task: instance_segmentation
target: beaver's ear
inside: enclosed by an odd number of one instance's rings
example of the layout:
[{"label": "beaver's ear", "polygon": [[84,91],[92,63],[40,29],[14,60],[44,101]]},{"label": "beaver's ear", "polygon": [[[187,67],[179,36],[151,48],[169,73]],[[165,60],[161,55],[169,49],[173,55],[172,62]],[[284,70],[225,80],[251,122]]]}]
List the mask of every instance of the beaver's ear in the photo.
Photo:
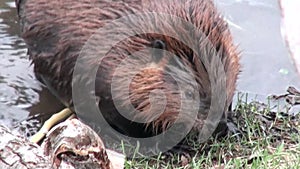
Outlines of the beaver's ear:
[{"label": "beaver's ear", "polygon": [[151,43],[152,49],[153,47],[152,57],[152,61],[155,63],[159,63],[162,59],[164,55],[164,50],[166,49],[166,45],[164,41],[157,39],[156,39]]}]

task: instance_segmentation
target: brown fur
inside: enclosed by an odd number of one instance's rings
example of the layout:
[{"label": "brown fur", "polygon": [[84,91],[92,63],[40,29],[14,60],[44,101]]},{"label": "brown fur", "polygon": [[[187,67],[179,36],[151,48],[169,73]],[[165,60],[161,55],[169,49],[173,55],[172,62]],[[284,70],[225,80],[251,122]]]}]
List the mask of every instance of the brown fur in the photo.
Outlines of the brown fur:
[{"label": "brown fur", "polygon": [[[189,38],[191,31],[179,23],[174,23],[167,19],[157,28],[166,33],[173,32],[182,36],[189,44],[193,44],[198,49],[197,54],[180,41],[164,35],[152,34],[141,35],[127,39],[115,46],[104,58],[97,74],[96,85],[96,95],[100,97],[99,106],[109,122],[125,133],[129,133],[137,128],[131,126],[126,120],[117,114],[114,106],[111,102],[110,87],[112,74],[117,66],[128,54],[150,47],[152,42],[158,39],[165,42],[167,51],[175,54],[177,58],[164,54],[163,59],[153,67],[147,67],[135,76],[130,85],[130,100],[124,100],[122,94],[116,97],[120,99],[124,105],[132,104],[141,112],[134,114],[134,118],[153,119],[155,112],[147,112],[150,108],[149,93],[155,89],[162,89],[166,96],[166,108],[161,116],[150,124],[156,131],[167,129],[176,119],[180,106],[180,100],[181,96],[172,78],[165,74],[166,64],[173,59],[180,59],[184,65],[192,69],[192,73],[196,79],[197,84],[186,85],[193,91],[199,93],[201,103],[198,119],[198,126],[201,126],[210,105],[211,86],[207,71],[199,57],[207,57],[209,61],[218,53],[222,61],[226,75],[226,91],[218,91],[227,94],[226,109],[231,103],[236,86],[236,82],[239,71],[239,58],[227,25],[210,0],[172,0],[168,1],[140,0],[117,0],[113,1],[99,0],[55,0],[51,1],[43,0],[18,0],[17,5],[22,25],[22,35],[28,47],[30,58],[33,62],[36,73],[43,76],[51,87],[66,102],[71,103],[71,83],[74,64],[84,44],[97,29],[102,27],[107,21],[116,19],[129,14],[137,14],[143,12],[159,12],[173,15],[193,24],[196,28],[193,33],[196,40]],[[149,30],[156,26],[155,23],[139,24],[130,26],[143,30]],[[128,77],[131,71],[129,68],[122,71],[119,76]],[[211,49],[207,43],[208,39],[216,49],[216,53],[210,53]],[[122,80],[117,90],[123,91]],[[181,82],[189,82],[183,75]],[[90,64],[98,64],[99,60],[94,60]],[[145,58],[145,63],[152,61]],[[182,70],[175,70],[182,74]],[[99,40],[105,41],[101,36]],[[204,32],[204,37],[199,32]]]}]

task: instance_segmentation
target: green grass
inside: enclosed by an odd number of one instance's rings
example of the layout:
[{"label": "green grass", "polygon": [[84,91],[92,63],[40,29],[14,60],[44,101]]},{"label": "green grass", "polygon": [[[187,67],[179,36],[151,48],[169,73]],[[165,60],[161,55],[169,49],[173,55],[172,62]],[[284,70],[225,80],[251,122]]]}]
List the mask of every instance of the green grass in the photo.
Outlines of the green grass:
[{"label": "green grass", "polygon": [[[300,114],[293,116],[286,114],[286,112],[274,112],[267,102],[267,104],[262,104],[255,102],[249,102],[247,96],[243,98],[239,98],[236,108],[231,114],[232,123],[236,126],[239,132],[235,133],[230,133],[226,136],[218,139],[212,138],[205,143],[199,144],[194,136],[188,136],[184,143],[190,147],[190,151],[179,154],[166,154],[164,153],[154,157],[149,157],[134,159],[127,159],[125,166],[126,169],[137,168],[155,169],[160,168],[175,168],[179,169],[196,168],[232,168],[267,169],[274,168],[278,169],[285,168],[300,168]],[[134,153],[138,153],[137,149]]]}]

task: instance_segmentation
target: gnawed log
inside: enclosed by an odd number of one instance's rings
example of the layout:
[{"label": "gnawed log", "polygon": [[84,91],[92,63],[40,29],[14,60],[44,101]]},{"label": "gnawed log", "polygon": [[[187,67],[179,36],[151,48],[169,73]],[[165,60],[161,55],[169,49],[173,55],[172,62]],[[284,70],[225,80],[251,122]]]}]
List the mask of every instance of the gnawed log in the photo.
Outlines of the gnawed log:
[{"label": "gnawed log", "polygon": [[115,169],[124,168],[125,156],[116,152],[109,150],[107,152],[102,141],[96,133],[89,127],[76,119],[70,119],[56,126],[47,134],[46,138],[43,142],[41,147],[36,144],[29,142],[29,140],[24,137],[12,134],[10,130],[3,126],[0,126],[0,138],[1,136],[0,145],[0,168],[45,168],[43,169],[52,168],[96,168],[109,169],[113,168]]},{"label": "gnawed log", "polygon": [[43,152],[43,149],[36,144],[29,142],[29,140],[19,135],[13,134],[9,129],[4,126],[0,125],[0,168],[2,169],[7,168],[18,169],[41,168],[45,169],[49,169],[51,168],[51,164],[49,160],[49,157],[45,156]]}]

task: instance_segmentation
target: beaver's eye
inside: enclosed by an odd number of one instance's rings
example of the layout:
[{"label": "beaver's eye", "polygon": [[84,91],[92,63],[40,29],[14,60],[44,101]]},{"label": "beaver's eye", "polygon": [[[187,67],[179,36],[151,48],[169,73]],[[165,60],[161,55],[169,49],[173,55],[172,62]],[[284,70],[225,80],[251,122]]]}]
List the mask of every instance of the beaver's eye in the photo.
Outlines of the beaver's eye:
[{"label": "beaver's eye", "polygon": [[164,42],[161,40],[155,40],[152,42],[152,46],[154,49],[152,55],[153,62],[155,63],[159,63],[163,57],[164,55],[163,49],[164,51],[166,47],[166,46]]},{"label": "beaver's eye", "polygon": [[161,40],[157,40],[157,39],[153,41],[152,44],[153,48],[160,49],[165,49],[166,47],[165,43]]},{"label": "beaver's eye", "polygon": [[188,99],[193,99],[194,97],[194,93],[191,91],[185,91],[185,97]]}]

